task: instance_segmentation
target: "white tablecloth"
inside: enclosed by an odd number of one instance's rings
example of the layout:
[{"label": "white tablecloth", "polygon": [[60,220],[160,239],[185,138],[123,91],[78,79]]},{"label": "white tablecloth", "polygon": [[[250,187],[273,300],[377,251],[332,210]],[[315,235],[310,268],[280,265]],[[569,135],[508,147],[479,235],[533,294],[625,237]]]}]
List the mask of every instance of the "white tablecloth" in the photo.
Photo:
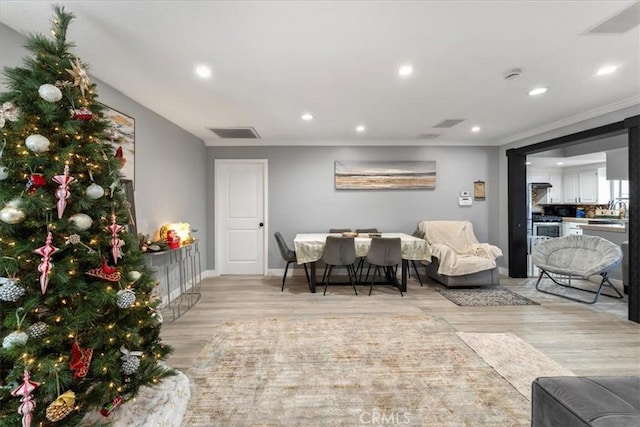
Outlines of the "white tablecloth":
[{"label": "white tablecloth", "polygon": [[[321,259],[327,236],[333,235],[340,236],[340,233],[308,233],[306,234],[297,234],[294,240],[294,245],[297,257],[298,264],[313,262],[317,261]],[[431,258],[430,247],[426,240],[415,237],[405,233],[382,233],[381,237],[388,238],[395,238],[400,237],[402,244],[402,258],[407,260],[426,261],[430,262]],[[355,237],[356,255],[363,258],[368,252],[371,242],[371,237],[359,236]]]}]

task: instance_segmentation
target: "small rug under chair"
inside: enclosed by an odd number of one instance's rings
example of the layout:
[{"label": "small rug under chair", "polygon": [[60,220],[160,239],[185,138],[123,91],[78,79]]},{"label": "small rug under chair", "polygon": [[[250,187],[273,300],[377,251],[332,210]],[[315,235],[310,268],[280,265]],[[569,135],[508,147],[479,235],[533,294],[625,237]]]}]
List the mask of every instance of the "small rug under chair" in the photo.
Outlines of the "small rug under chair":
[{"label": "small rug under chair", "polygon": [[568,371],[514,335],[504,334],[457,333],[443,326],[442,318],[411,316],[359,317],[355,316],[312,319],[262,319],[227,322],[212,330],[212,336],[187,375],[191,379],[192,396],[183,426],[345,426],[372,425],[375,419],[406,426],[530,426],[530,383],[538,376],[572,375]]},{"label": "small rug under chair", "polygon": [[477,288],[465,288],[443,289],[437,289],[438,292],[455,304],[461,306],[502,306],[525,305],[539,305],[538,303],[516,293],[508,289],[499,287],[481,287]]}]

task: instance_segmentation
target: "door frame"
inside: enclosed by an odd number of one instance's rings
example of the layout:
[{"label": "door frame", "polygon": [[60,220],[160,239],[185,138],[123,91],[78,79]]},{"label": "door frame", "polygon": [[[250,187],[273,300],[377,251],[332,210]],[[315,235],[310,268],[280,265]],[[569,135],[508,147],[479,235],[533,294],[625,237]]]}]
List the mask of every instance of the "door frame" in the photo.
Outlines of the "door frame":
[{"label": "door frame", "polygon": [[214,203],[213,207],[214,225],[214,259],[217,275],[221,275],[220,267],[222,263],[221,258],[220,237],[222,230],[222,222],[216,214],[216,210],[215,206],[218,206],[219,184],[218,175],[219,165],[226,164],[261,164],[263,167],[263,225],[263,245],[262,252],[263,262],[262,275],[264,276],[268,270],[268,250],[269,234],[268,227],[269,223],[268,218],[268,159],[214,159],[214,169],[213,173],[214,179],[214,195],[213,199]]}]

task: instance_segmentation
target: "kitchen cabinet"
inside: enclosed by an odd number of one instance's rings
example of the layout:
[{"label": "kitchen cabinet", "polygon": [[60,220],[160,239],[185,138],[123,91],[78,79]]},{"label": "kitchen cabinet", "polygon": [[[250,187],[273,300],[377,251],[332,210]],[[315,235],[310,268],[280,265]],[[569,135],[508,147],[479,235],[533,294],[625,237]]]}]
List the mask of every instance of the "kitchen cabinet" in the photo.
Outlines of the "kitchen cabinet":
[{"label": "kitchen cabinet", "polygon": [[563,222],[563,229],[562,236],[577,235],[582,235],[583,231],[581,227],[581,224],[577,222]]},{"label": "kitchen cabinet", "polygon": [[550,183],[552,187],[544,189],[538,189],[537,192],[538,199],[537,204],[561,204],[564,202],[563,197],[563,184],[562,173],[558,172],[551,172],[535,171],[528,175],[527,182]]},{"label": "kitchen cabinet", "polygon": [[589,170],[571,172],[566,172],[563,176],[564,197],[563,198],[565,203],[598,203],[598,175],[597,170],[593,169]]}]

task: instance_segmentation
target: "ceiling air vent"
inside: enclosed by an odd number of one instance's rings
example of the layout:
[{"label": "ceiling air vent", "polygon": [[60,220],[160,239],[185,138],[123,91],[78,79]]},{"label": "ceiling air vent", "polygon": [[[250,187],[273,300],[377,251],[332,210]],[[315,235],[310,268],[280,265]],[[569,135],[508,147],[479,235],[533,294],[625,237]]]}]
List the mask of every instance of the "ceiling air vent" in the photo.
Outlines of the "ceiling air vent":
[{"label": "ceiling air vent", "polygon": [[624,33],[640,24],[640,2],[634,2],[633,4],[585,33],[586,34],[620,34]]},{"label": "ceiling air vent", "polygon": [[451,128],[457,125],[466,119],[446,119],[434,126],[434,128]]},{"label": "ceiling air vent", "polygon": [[439,134],[429,133],[422,133],[417,136],[416,139],[434,139],[440,136]]},{"label": "ceiling air vent", "polygon": [[259,139],[260,136],[253,127],[230,127],[226,128],[208,128],[219,137],[223,139]]}]

